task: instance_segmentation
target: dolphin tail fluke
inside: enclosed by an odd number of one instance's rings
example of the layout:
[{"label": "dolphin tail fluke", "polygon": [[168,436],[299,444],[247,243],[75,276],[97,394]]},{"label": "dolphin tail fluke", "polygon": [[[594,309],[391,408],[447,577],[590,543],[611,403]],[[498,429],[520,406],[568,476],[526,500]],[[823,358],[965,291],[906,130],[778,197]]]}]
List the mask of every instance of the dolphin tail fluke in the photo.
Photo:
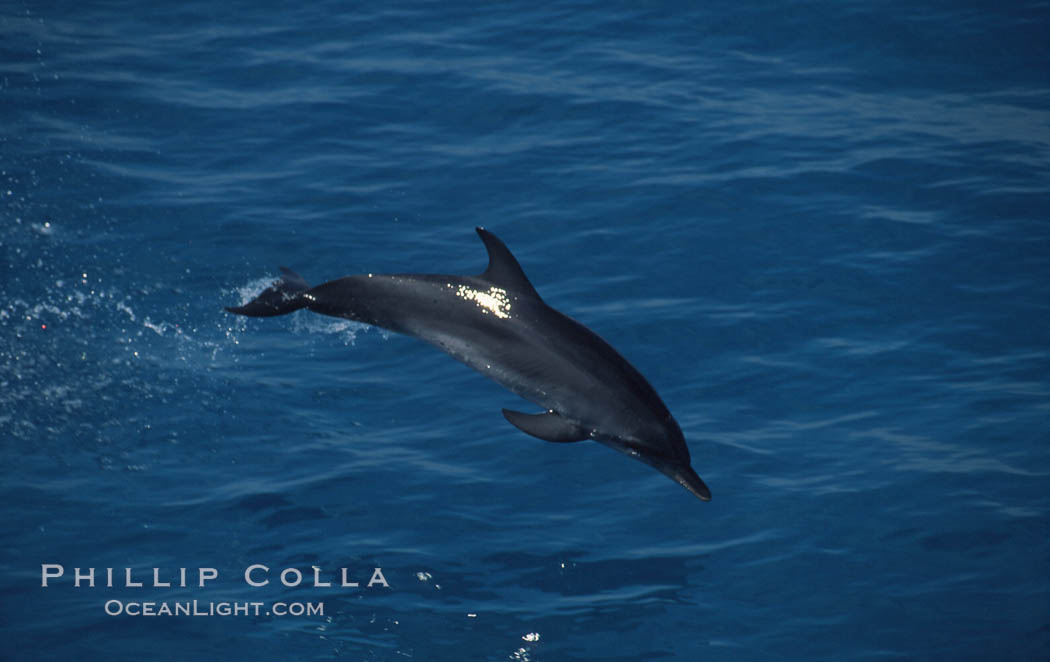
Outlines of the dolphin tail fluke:
[{"label": "dolphin tail fluke", "polygon": [[286,267],[280,267],[283,276],[272,284],[272,285],[246,304],[238,307],[226,307],[227,312],[253,317],[270,317],[288,314],[307,306],[307,300],[302,296],[310,287],[306,281],[297,273]]}]

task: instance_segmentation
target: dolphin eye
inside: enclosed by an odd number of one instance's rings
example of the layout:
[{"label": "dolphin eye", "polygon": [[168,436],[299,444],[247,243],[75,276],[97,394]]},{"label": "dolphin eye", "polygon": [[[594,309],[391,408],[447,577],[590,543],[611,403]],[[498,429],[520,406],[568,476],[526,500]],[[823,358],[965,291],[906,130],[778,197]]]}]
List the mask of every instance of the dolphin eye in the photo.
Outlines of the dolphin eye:
[{"label": "dolphin eye", "polygon": [[668,460],[673,459],[673,455],[666,452],[664,448],[660,445],[649,444],[637,439],[626,440],[625,446],[629,449],[632,456],[643,456],[654,459],[663,459]]},{"label": "dolphin eye", "polygon": [[630,455],[637,457],[643,454],[649,455],[653,454],[649,448],[639,440],[629,439],[624,441],[624,446]]}]

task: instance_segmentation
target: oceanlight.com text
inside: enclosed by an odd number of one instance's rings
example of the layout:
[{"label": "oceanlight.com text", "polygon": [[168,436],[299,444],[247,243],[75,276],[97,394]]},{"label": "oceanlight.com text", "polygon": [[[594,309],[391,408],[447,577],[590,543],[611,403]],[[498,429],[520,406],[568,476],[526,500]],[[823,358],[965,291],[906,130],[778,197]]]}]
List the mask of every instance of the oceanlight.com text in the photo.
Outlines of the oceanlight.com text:
[{"label": "oceanlight.com text", "polygon": [[279,617],[294,616],[324,616],[324,603],[302,602],[219,602],[192,600],[184,601],[125,601],[112,599],[105,602],[104,609],[106,614],[112,616],[144,616],[148,617],[165,616],[187,616],[191,617],[212,616],[250,616],[261,617],[272,616]]}]

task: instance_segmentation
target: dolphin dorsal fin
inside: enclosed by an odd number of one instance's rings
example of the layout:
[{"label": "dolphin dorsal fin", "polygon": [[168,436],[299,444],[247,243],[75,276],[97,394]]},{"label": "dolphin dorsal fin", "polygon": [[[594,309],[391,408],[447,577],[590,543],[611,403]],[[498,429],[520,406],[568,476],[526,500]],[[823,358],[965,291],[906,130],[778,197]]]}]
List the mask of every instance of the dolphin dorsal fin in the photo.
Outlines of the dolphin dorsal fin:
[{"label": "dolphin dorsal fin", "polygon": [[507,290],[518,294],[540,298],[516,259],[502,241],[492,233],[478,226],[476,231],[484,243],[488,252],[489,263],[487,268],[479,277]]}]

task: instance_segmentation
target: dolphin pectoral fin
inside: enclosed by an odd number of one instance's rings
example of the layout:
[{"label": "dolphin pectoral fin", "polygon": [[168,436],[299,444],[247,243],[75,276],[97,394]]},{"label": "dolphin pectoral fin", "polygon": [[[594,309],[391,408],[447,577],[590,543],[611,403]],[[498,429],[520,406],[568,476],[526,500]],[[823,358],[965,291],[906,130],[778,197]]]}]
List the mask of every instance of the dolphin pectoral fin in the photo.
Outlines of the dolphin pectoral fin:
[{"label": "dolphin pectoral fin", "polygon": [[307,282],[297,273],[286,267],[281,267],[282,277],[248,303],[242,306],[225,308],[228,312],[253,317],[268,317],[288,314],[306,306],[307,302],[301,295],[309,289]]},{"label": "dolphin pectoral fin", "polygon": [[587,439],[589,435],[585,429],[552,411],[540,414],[527,414],[511,410],[503,409],[502,413],[509,422],[527,434],[547,441],[560,443],[581,441]]}]

